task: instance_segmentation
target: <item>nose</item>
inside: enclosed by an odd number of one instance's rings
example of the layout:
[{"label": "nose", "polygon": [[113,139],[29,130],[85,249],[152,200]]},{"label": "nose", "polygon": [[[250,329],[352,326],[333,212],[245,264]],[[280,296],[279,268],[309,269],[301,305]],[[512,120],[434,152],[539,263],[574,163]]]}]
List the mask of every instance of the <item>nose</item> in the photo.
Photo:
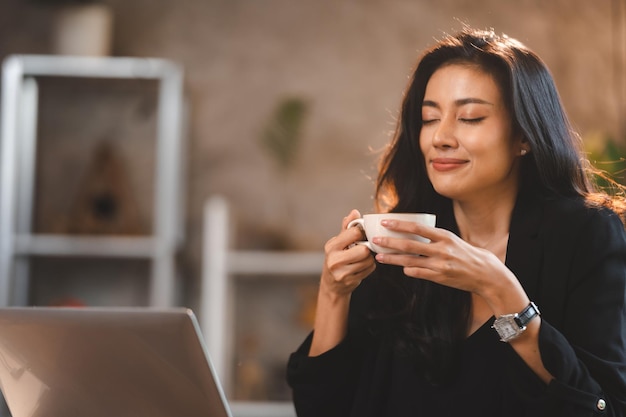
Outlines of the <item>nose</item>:
[{"label": "nose", "polygon": [[457,146],[457,142],[454,129],[454,123],[446,118],[442,118],[439,122],[436,127],[432,133],[432,146],[440,148],[453,148]]}]

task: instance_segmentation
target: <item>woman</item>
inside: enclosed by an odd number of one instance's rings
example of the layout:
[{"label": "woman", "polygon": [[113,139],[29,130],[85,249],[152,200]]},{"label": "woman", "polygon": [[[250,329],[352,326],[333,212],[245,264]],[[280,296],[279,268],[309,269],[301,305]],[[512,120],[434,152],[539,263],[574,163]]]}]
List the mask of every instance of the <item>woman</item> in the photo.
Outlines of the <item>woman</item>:
[{"label": "woman", "polygon": [[589,176],[590,169],[565,114],[551,76],[539,57],[515,40],[488,32],[467,29],[442,41],[423,55],[408,86],[394,138],[383,158],[377,183],[376,201],[381,211],[436,213],[437,228],[395,221],[382,221],[389,229],[417,234],[430,239],[430,243],[379,237],[372,239],[379,245],[399,250],[405,254],[372,254],[365,246],[352,244],[363,238],[358,228],[345,229],[348,223],[361,215],[354,209],[343,221],[341,232],[325,244],[326,257],[320,283],[314,331],[289,359],[288,375],[298,416],[569,416],[626,416],[626,239],[623,222],[624,200],[596,191]]}]

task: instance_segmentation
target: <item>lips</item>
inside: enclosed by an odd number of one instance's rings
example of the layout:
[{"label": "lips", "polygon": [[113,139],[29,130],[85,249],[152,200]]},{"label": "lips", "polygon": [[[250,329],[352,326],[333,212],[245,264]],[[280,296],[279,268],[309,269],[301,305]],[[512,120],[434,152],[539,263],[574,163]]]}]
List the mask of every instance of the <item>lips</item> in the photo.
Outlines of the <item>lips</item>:
[{"label": "lips", "polygon": [[460,159],[450,158],[435,158],[431,160],[431,164],[434,169],[441,172],[449,171],[457,169],[465,165],[469,161]]}]

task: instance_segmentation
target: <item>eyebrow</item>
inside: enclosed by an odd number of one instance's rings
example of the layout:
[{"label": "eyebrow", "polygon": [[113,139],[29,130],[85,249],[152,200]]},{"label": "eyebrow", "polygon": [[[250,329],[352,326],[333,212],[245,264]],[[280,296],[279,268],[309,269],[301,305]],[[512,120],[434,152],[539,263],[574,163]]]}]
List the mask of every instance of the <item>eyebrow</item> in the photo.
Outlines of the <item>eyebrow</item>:
[{"label": "eyebrow", "polygon": [[[493,106],[494,104],[488,101],[482,99],[476,98],[465,98],[459,99],[454,101],[454,104],[458,107],[468,104],[482,104],[489,105]],[[440,108],[439,104],[434,101],[428,100],[424,100],[421,107],[429,107]]]}]

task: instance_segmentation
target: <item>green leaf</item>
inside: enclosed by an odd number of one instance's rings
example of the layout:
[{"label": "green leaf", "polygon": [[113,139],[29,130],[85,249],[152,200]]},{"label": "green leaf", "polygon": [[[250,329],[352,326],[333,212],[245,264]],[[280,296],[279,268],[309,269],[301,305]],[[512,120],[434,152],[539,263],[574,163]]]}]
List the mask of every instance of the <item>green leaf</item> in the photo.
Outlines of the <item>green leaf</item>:
[{"label": "green leaf", "polygon": [[261,137],[261,143],[268,153],[273,157],[280,168],[285,170],[291,167],[295,161],[301,140],[302,129],[308,109],[308,105],[302,99],[296,98],[287,98],[280,102],[277,106]]}]

